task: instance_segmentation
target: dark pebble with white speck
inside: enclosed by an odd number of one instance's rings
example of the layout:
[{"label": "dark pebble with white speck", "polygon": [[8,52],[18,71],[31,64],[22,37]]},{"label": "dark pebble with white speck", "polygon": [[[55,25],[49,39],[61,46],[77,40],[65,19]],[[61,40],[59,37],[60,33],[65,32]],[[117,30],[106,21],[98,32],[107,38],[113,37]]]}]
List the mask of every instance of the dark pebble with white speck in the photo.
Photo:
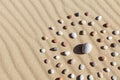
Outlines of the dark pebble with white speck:
[{"label": "dark pebble with white speck", "polygon": [[116,43],[112,43],[110,45],[112,48],[116,48],[118,45]]},{"label": "dark pebble with white speck", "polygon": [[94,67],[98,64],[95,62],[90,62],[89,64],[93,67]]},{"label": "dark pebble with white speck", "polygon": [[78,13],[77,11],[74,15],[77,17],[81,16],[80,15],[79,11]]},{"label": "dark pebble with white speck", "polygon": [[67,69],[63,69],[62,72],[62,74],[66,74],[70,71]]},{"label": "dark pebble with white speck", "polygon": [[71,25],[74,26],[76,25],[75,22],[71,22]]}]

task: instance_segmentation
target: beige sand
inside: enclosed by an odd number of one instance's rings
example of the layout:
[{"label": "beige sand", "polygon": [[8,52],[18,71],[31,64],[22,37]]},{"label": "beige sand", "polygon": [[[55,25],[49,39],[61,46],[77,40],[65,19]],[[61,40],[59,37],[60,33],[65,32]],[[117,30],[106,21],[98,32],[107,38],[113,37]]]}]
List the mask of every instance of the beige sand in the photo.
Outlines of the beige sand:
[{"label": "beige sand", "polygon": [[[112,80],[109,78],[113,75],[117,76],[119,80],[120,76],[119,77],[120,71],[116,68],[120,65],[119,60],[119,56],[115,58],[111,58],[110,52],[115,50],[119,52],[120,52],[120,48],[119,47],[115,49],[111,49],[104,51],[99,48],[100,46],[105,44],[109,45],[111,41],[107,41],[98,44],[95,39],[100,38],[104,38],[108,35],[111,35],[111,31],[115,29],[119,29],[120,31],[119,25],[120,27],[120,16],[119,18],[120,12],[120,1],[118,0],[0,0],[0,80],[55,80],[56,77],[63,77],[63,80],[71,80],[65,75],[61,74],[61,71],[65,68],[69,69],[69,73],[74,73],[76,76],[80,74],[84,74],[85,78],[85,80],[87,80],[86,75],[91,74],[94,76],[95,80]],[[67,30],[62,30],[61,25],[57,23],[58,18],[62,18],[65,22],[66,24],[70,23],[73,20],[77,21],[79,19],[77,18],[71,18],[73,19],[67,21],[66,16],[70,14],[74,14],[74,12],[80,12],[82,17],[80,18],[85,19],[88,21],[92,21],[96,15],[101,15],[103,16],[103,20],[99,22],[96,23],[94,28],[90,28],[86,26],[81,26],[83,27],[76,26],[76,28],[71,27]],[[87,41],[92,43],[94,48],[90,54],[88,55],[76,55],[72,53],[72,51],[73,47],[79,43],[83,43]],[[91,31],[97,31],[99,35],[95,36],[96,37],[83,36],[73,40],[68,37],[68,34],[73,31],[77,33],[84,28],[87,32],[87,34]],[[60,43],[56,44],[51,43],[51,40],[55,38],[58,38],[60,42],[61,41],[65,41],[69,43],[69,46],[66,48],[60,47]],[[99,31],[104,28],[100,26],[105,22],[109,22],[111,26],[111,27],[105,30],[109,31],[104,35],[100,34]],[[68,57],[64,57],[60,55],[60,51],[70,50],[72,54]],[[73,65],[69,65],[67,64],[67,60],[72,58],[76,59],[77,62]],[[86,69],[81,71],[77,69],[79,63],[83,63],[86,67]],[[61,62],[65,65],[62,68],[58,69],[54,66],[57,62]],[[55,46],[60,48],[57,52],[53,52],[49,51],[49,47],[50,48]],[[64,35],[61,37],[56,36],[55,32],[57,31],[60,30],[64,32]],[[98,79],[97,75],[95,74],[99,71],[103,73],[104,77],[103,79]],[[103,62],[98,61],[98,56],[106,56],[107,60]],[[47,71],[50,68],[55,69],[55,74],[49,75]],[[89,65],[89,64],[92,60],[93,61],[97,62],[97,66],[94,68]],[[47,52],[46,54],[41,54],[39,51],[40,48],[44,48],[48,51]],[[103,70],[104,67],[108,67],[112,70],[111,71],[110,73],[105,73]],[[49,58],[51,60],[51,64],[44,64],[44,60],[45,58]],[[61,56],[60,60],[57,61],[53,59],[54,54],[55,55],[59,55]],[[116,61],[118,66],[112,67],[110,64],[111,61]],[[86,17],[82,14],[87,11],[91,13],[90,17]],[[47,28],[52,25],[56,26],[54,31],[51,31]],[[43,36],[48,36],[48,40],[46,41],[41,40],[42,35]],[[114,38],[111,42],[115,42],[119,44],[117,41],[119,38],[119,36],[115,37]],[[75,77],[74,79],[70,79],[72,80],[76,80]]]}]

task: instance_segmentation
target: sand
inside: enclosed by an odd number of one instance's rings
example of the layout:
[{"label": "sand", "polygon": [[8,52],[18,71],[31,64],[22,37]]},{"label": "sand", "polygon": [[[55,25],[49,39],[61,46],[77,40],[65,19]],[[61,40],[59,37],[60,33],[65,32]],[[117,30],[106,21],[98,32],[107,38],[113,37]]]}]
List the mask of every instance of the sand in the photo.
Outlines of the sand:
[{"label": "sand", "polygon": [[[0,0],[0,80],[54,80],[59,77],[61,77],[65,80],[76,80],[77,75],[83,74],[86,80],[88,75],[93,75],[94,79],[95,80],[111,80],[111,76],[117,76],[118,80],[120,79],[120,71],[118,70],[118,66],[120,66],[119,59],[119,55],[116,57],[112,57],[110,52],[115,51],[120,52],[120,47],[119,49],[120,44],[118,41],[120,37],[120,35],[116,35],[116,36],[111,33],[114,30],[120,30],[119,25],[120,27],[120,19],[119,15],[120,9],[120,1],[118,0],[62,0]],[[92,43],[93,47],[93,48],[90,54],[81,55],[77,54],[74,54],[73,49],[76,45],[86,42]],[[94,26],[82,25],[81,26],[78,24],[74,26],[69,25],[72,21],[76,22],[81,19],[83,19],[87,21],[87,22],[91,21],[95,21],[95,22]],[[75,39],[71,39],[68,35],[72,32],[76,32],[77,36],[77,38]],[[119,47],[115,48],[110,48],[111,41],[113,43],[117,43]],[[69,51],[71,52],[69,56],[65,56],[61,55],[62,54],[60,53],[65,51]],[[83,64],[85,65],[85,69],[83,70],[79,70],[78,68],[79,64]],[[103,56],[107,57],[105,61],[99,61],[98,56]],[[105,50],[101,50],[100,46],[104,46],[102,45],[108,45],[109,49]],[[105,22],[109,23],[111,27],[105,28],[101,25],[105,23]],[[80,36],[78,32],[82,30],[86,30],[86,34]],[[60,62],[65,66],[58,68],[57,69],[55,65]],[[96,36],[90,36],[89,33],[93,31],[94,31],[98,32]],[[66,63],[70,59],[75,59],[75,63],[71,64]],[[99,43],[95,40],[99,38],[101,38],[105,39],[105,41]],[[95,16],[102,16],[102,20],[98,21],[95,20]],[[100,72],[103,74],[103,78],[99,79],[97,75],[98,72]],[[94,67],[91,67],[89,63],[91,62],[95,62],[98,64]],[[67,76],[72,73],[75,74],[75,78],[71,79]],[[67,42],[68,45],[65,47],[61,46],[60,42]],[[50,51],[49,49],[54,47],[58,47],[58,51]],[[48,74],[48,69],[54,69],[54,74]],[[64,68],[69,70],[66,74],[62,74],[61,72]],[[117,64],[116,66],[112,66],[111,67],[110,62],[114,61],[118,63]],[[58,31],[62,31],[63,35],[60,36],[56,35],[57,30]],[[60,19],[64,20],[64,24],[60,24],[56,21]],[[80,17],[75,17],[73,13],[80,12]],[[112,35],[114,39],[110,40],[106,40],[107,36],[109,36]],[[49,59],[51,63],[45,64],[44,62],[45,59]],[[56,60],[53,58],[55,55],[59,55],[60,59]],[[99,32],[103,29],[107,30],[106,31],[105,35]],[[56,39],[59,41],[57,43],[53,43],[50,41],[54,39]],[[111,70],[108,73],[103,70],[104,68],[108,68]],[[68,25],[68,28],[64,31],[62,27],[65,25]],[[41,48],[46,50],[46,53],[40,53]],[[47,40],[43,40],[40,38],[44,36],[47,36]],[[72,15],[72,18],[68,20],[66,17],[69,15]],[[55,30],[50,30],[49,28],[50,26],[54,26]],[[85,11],[91,13],[87,16],[84,15]]]}]

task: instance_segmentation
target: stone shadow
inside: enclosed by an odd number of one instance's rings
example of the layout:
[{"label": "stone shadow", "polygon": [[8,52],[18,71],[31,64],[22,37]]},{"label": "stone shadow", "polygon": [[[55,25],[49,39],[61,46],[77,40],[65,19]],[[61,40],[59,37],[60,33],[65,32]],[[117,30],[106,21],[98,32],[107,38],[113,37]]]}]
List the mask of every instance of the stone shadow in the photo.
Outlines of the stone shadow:
[{"label": "stone shadow", "polygon": [[77,54],[82,54],[80,55],[84,54],[82,52],[82,48],[83,44],[78,44],[80,45],[76,45],[73,50],[74,53]]}]

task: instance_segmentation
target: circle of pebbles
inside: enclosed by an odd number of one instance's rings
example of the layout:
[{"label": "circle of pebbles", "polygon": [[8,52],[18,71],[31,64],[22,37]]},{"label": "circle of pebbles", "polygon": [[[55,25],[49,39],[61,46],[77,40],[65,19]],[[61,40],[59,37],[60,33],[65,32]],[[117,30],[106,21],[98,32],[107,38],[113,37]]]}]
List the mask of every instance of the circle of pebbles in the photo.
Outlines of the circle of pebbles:
[{"label": "circle of pebbles", "polygon": [[[59,62],[60,58],[70,58],[67,60],[67,64],[70,64],[74,66],[76,65],[76,60],[73,58],[68,57],[74,55],[70,50],[61,51],[61,48],[60,50],[62,54],[62,55],[58,55],[59,45],[62,45],[60,46],[65,48],[63,49],[67,49],[68,46],[69,48],[69,41],[61,41],[60,43],[59,37],[57,37],[53,39],[51,39],[51,43],[56,43],[58,44],[52,44],[57,46],[55,46],[50,48],[50,51],[54,51],[56,52],[53,57],[54,61],[55,59],[55,65],[57,69],[62,68],[64,69],[62,69],[61,73],[65,75],[66,74],[69,76],[67,77],[72,79],[76,77],[77,77],[78,80],[84,80],[85,78],[85,76],[82,74],[78,74],[78,76],[77,76],[72,72],[69,71],[69,68],[63,68],[65,63]],[[63,37],[64,31],[65,31],[69,30],[70,26],[76,26],[74,27],[80,26],[80,27],[85,25],[88,24],[89,28],[95,27],[96,25],[95,21],[96,22],[101,21],[103,17],[99,15],[97,16],[95,16],[94,20],[90,21],[84,19],[76,20],[78,21],[73,21],[74,17],[77,17],[74,19],[78,19],[82,16],[90,17],[91,16],[90,12],[87,11],[83,14],[79,12],[75,12],[74,14],[70,14],[65,17],[70,21],[69,26],[65,23],[64,19],[61,19],[61,18],[57,20],[58,24],[60,24],[62,28],[62,30],[56,31],[58,27],[53,25],[49,27],[49,30],[57,32],[55,34],[58,36],[59,36]],[[98,42],[100,43],[96,45],[98,45],[102,43],[100,42],[104,43],[107,39],[107,41],[112,41],[114,37],[114,36],[118,36],[120,34],[119,30],[114,30],[110,33],[112,33],[112,37],[111,35],[107,35],[108,31],[106,29],[110,27],[111,26],[110,23],[106,22],[105,21],[102,25],[103,28],[100,29],[103,29],[99,31],[93,30],[95,31],[89,31],[89,32],[85,29],[79,30],[79,33],[75,32],[71,32],[68,34],[71,41],[72,40],[77,40],[77,39],[79,36],[81,40],[82,39],[81,36],[89,36]],[[86,38],[86,43],[82,43],[78,49],[81,50],[80,52],[85,55],[87,55],[87,53],[94,53],[93,49],[94,47],[91,42],[90,44],[89,41],[88,42]],[[118,47],[118,44],[113,42],[111,42],[108,47],[108,44],[101,45],[100,49],[105,50],[109,49],[111,46],[111,48],[115,48]],[[98,60],[102,62],[106,61],[107,56],[103,55],[102,56],[98,56]],[[98,67],[97,62],[93,61],[92,61],[88,64],[92,67]],[[111,54],[112,57],[116,57],[120,54],[118,52],[114,51],[112,51]],[[80,70],[84,70],[86,64],[79,64],[78,69]],[[90,74],[86,76],[86,78],[89,80],[94,80],[94,76],[91,74]],[[98,71],[96,73],[98,78],[103,78],[103,73]],[[40,51],[41,53],[50,54],[52,54],[47,52],[45,48],[41,48]],[[107,73],[110,72],[111,69],[108,66],[107,68],[103,68],[103,71]],[[55,69],[50,69],[52,68],[48,69],[48,73],[50,74],[54,74],[55,73]],[[109,64],[112,66],[116,66],[118,62],[112,61]],[[50,39],[46,36],[43,36],[41,39],[45,41],[45,40],[47,41]],[[52,59],[44,59],[44,63],[46,64],[50,63],[50,60]],[[112,79],[110,80],[117,80],[117,77],[113,75],[113,76],[109,77]],[[61,77],[57,77],[56,80],[65,80]],[[99,36],[99,33],[101,36],[106,35],[108,36],[106,38],[102,37]],[[118,70],[120,70],[120,66],[118,66]],[[118,41],[120,44],[120,39]],[[99,37],[99,38],[97,37],[98,35]],[[64,57],[62,57],[63,54]],[[70,68],[72,68],[71,66]],[[80,25],[77,25],[78,24]]]}]

